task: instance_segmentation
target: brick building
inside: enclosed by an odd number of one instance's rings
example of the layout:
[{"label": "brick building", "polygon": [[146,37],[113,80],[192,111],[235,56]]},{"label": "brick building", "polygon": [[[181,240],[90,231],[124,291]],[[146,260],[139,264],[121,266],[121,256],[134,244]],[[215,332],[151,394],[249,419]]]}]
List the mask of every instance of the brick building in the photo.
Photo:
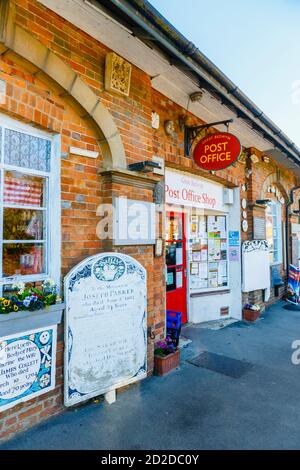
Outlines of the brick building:
[{"label": "brick building", "polygon": [[[292,212],[300,208],[296,192],[291,192],[299,183],[300,150],[220,71],[146,2],[131,0],[127,2],[71,0],[4,0],[0,6],[0,78],[1,92],[0,115],[1,141],[1,214],[2,234],[1,285],[3,291],[11,284],[23,280],[28,283],[39,282],[51,277],[63,288],[63,279],[67,272],[86,257],[105,251],[115,251],[127,254],[138,260],[147,269],[148,325],[148,373],[152,374],[154,341],[164,335],[166,306],[174,309],[179,303],[185,320],[196,323],[222,317],[241,318],[242,307],[246,302],[265,304],[283,295],[288,262],[298,262],[298,215]],[[101,216],[98,207],[121,197],[153,203],[163,208],[158,217],[157,238],[165,241],[161,257],[151,244],[118,245],[112,238],[100,239],[97,230]],[[229,131],[238,137],[243,147],[241,157],[234,166],[212,173],[198,169],[184,145],[188,128],[232,119]],[[33,399],[0,409],[0,440],[5,439],[63,410],[63,325],[58,307],[53,314],[58,322],[55,389]],[[240,248],[243,241],[268,239],[271,277],[270,288],[243,292]],[[13,236],[12,219],[32,220],[34,214],[44,228],[46,216],[49,222],[46,233],[35,233],[24,248],[23,233]],[[1,337],[15,336],[40,326],[29,314],[19,325],[15,317],[0,324]],[[27,185],[32,193],[37,192],[42,203],[11,197],[10,186]],[[163,169],[147,173],[132,169],[128,165],[146,161],[158,161]],[[217,264],[210,250],[209,233],[221,232],[211,249],[222,253]],[[208,201],[194,204],[192,195],[200,187]],[[191,197],[174,199],[175,191],[190,191]],[[201,133],[225,130],[223,125],[213,125]],[[207,240],[199,250],[194,249],[199,237]],[[164,202],[161,189],[164,185],[167,189]]]}]

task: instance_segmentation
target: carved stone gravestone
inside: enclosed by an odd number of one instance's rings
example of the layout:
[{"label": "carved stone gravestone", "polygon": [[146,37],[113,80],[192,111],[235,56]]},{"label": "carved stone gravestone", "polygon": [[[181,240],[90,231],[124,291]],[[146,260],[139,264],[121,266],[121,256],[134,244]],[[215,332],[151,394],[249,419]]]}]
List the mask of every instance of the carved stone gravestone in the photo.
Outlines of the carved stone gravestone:
[{"label": "carved stone gravestone", "polygon": [[147,296],[146,271],[141,264],[131,257],[123,254],[115,253],[104,253],[86,259],[71,270],[65,279],[65,299],[66,303],[65,332],[65,405],[72,406],[95,396],[107,393],[119,387],[139,380],[147,376],[147,317],[146,308]]}]

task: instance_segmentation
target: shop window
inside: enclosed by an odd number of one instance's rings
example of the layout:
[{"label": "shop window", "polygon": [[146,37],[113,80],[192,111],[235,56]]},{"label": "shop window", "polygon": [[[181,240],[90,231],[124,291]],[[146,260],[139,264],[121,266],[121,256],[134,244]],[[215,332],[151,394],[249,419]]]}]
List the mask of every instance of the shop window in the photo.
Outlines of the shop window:
[{"label": "shop window", "polygon": [[[3,125],[0,120],[1,164],[0,173],[0,188],[1,192],[0,205],[0,229],[1,237],[0,268],[1,286],[19,281],[28,282],[39,281],[51,276],[57,281],[59,277],[59,259],[55,259],[52,253],[59,253],[60,212],[59,165],[52,161],[55,156],[55,140],[44,134],[5,118]],[[11,122],[11,126],[7,127],[7,122]]]},{"label": "shop window", "polygon": [[266,238],[268,242],[269,246],[270,262],[271,264],[276,263],[282,263],[282,223],[281,204],[274,201],[272,201],[267,205],[266,214]]},{"label": "shop window", "polygon": [[193,290],[205,290],[222,288],[227,287],[229,283],[228,278],[228,254],[227,231],[227,217],[224,215],[192,215],[190,217],[190,232],[189,255],[189,270],[190,288]]}]

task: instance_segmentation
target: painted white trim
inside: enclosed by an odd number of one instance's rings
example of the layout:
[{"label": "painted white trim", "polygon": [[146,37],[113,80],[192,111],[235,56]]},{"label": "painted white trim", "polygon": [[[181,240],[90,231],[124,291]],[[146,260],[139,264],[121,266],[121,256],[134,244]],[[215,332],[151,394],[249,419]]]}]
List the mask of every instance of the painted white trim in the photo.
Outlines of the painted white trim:
[{"label": "painted white trim", "polygon": [[56,135],[53,139],[51,160],[52,168],[49,187],[49,191],[52,199],[52,203],[49,207],[49,251],[52,255],[49,261],[49,272],[50,276],[60,288],[61,274],[61,164],[60,160],[61,150],[61,135]]},{"label": "painted white trim", "polygon": [[71,146],[69,150],[70,154],[76,155],[89,158],[96,158],[99,156],[99,152],[82,149],[78,147],[75,147]]}]

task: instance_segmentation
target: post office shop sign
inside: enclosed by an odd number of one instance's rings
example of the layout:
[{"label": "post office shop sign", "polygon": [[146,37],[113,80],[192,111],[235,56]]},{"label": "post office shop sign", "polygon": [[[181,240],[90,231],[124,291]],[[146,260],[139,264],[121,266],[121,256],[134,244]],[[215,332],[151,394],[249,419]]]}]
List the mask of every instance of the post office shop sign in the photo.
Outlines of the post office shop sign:
[{"label": "post office shop sign", "polygon": [[224,169],[235,163],[239,157],[242,149],[240,142],[234,134],[217,132],[217,133],[208,135],[198,142],[194,150],[194,160],[197,166],[205,170],[212,171],[216,171]]},{"label": "post office shop sign", "polygon": [[66,406],[71,406],[146,377],[147,367],[147,324],[146,301],[147,296],[146,279],[146,271],[142,265],[130,256],[117,253],[104,253],[86,259],[74,268],[65,278],[65,294],[66,306],[65,329],[65,393],[64,400]]}]

